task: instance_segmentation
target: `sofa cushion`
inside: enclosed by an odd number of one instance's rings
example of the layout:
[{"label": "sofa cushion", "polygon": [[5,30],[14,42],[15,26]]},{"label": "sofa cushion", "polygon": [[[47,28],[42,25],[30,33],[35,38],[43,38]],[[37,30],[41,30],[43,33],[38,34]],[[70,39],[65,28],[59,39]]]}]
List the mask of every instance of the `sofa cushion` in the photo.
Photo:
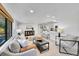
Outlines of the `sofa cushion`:
[{"label": "sofa cushion", "polygon": [[20,46],[18,42],[16,41],[13,42],[13,43],[9,45],[9,50],[14,53],[19,53],[20,51]]}]

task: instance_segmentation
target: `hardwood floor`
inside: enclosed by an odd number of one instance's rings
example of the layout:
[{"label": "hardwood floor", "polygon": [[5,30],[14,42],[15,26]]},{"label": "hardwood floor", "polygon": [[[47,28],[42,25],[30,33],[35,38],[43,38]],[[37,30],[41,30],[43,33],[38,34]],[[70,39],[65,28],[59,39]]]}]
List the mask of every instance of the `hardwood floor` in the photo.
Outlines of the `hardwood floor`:
[{"label": "hardwood floor", "polygon": [[39,56],[69,56],[71,55],[63,54],[59,53],[59,47],[55,45],[55,41],[53,40],[49,40],[50,45],[48,46],[50,46],[49,51],[44,51],[46,52],[41,53],[37,50],[38,57]]}]

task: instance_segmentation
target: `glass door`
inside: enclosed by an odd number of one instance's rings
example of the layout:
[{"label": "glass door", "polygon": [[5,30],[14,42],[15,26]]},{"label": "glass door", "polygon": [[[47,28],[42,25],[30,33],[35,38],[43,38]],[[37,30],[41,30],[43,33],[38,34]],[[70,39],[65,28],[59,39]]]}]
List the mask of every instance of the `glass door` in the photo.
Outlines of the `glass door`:
[{"label": "glass door", "polygon": [[5,18],[4,17],[0,15],[0,45],[2,45],[5,41],[6,37],[5,36]]},{"label": "glass door", "polygon": [[11,38],[10,37],[12,36],[12,22],[8,21],[7,22],[7,40]]},{"label": "glass door", "polygon": [[10,40],[10,38],[12,35],[12,22],[8,20],[6,19],[8,18],[6,18],[1,15],[0,16],[0,46],[5,43],[9,38]]}]

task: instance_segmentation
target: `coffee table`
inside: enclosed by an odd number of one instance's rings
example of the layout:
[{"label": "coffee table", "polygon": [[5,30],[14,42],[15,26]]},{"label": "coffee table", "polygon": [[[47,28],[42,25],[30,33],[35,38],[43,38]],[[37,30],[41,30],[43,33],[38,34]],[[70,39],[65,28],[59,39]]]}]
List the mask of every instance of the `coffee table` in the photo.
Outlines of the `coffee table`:
[{"label": "coffee table", "polygon": [[35,43],[37,47],[40,52],[41,53],[47,50],[49,50],[49,42],[45,40],[42,40],[42,42],[37,41],[36,43]]}]

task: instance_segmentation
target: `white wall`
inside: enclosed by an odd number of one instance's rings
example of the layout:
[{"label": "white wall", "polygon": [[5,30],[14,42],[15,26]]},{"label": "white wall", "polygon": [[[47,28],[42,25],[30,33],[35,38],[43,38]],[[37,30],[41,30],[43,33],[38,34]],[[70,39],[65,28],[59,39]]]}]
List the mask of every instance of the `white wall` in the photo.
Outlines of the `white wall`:
[{"label": "white wall", "polygon": [[79,5],[75,4],[76,5],[72,4],[60,4],[56,6],[56,10],[55,14],[56,18],[60,18],[56,20],[59,21],[59,25],[64,27],[65,33],[66,33],[79,36],[79,7],[78,9]]},{"label": "white wall", "polygon": [[[26,8],[28,7],[26,5],[28,4],[24,5],[23,3],[24,7],[22,7],[22,8],[17,6],[13,4],[12,5],[10,4],[3,4],[5,5],[7,10],[9,10],[14,17],[15,18],[19,21],[26,23],[25,22],[29,23],[27,22],[34,23],[32,22],[39,23],[41,20],[41,22],[46,21],[50,21],[54,19],[46,19],[48,18],[44,16],[48,15],[51,16],[55,16],[56,18],[60,18],[56,20],[59,21],[60,21],[59,26],[60,26],[64,27],[65,33],[76,35],[79,35],[79,4],[71,4],[73,3],[68,4],[64,3],[64,4],[59,3],[61,4],[56,4],[46,5],[45,3],[46,7],[43,5],[42,7],[42,4],[38,5],[37,3],[37,7],[36,5],[35,7],[36,3],[33,8],[35,8],[36,11],[39,11],[37,12],[33,15],[32,14],[28,14],[26,13],[25,15],[25,9],[30,9],[28,8],[30,7]],[[36,31],[37,27],[37,26],[34,26]],[[19,10],[17,9],[20,8]],[[21,5],[20,3],[19,5]],[[24,29],[24,26],[23,27]],[[37,31],[36,32],[37,34]]]},{"label": "white wall", "polygon": [[35,35],[38,35],[38,24],[19,24],[18,27],[20,29],[22,29],[23,33],[26,29],[26,27],[33,27],[35,31]]},{"label": "white wall", "polygon": [[70,20],[63,20],[62,22],[62,20],[58,23],[57,24],[58,26],[64,29],[64,33],[69,34],[76,35],[74,36],[79,36],[79,28],[78,21],[77,20],[73,21],[75,20],[68,21]]},{"label": "white wall", "polygon": [[[79,36],[79,27],[77,22],[79,21],[75,21],[75,23],[72,19],[72,21],[67,21],[69,20],[64,21],[60,20],[62,21],[58,21],[60,22],[56,24],[60,25],[59,26],[64,28],[64,33],[69,34],[75,35]],[[38,24],[19,24],[18,27],[19,28],[23,30],[24,32],[26,28],[26,26],[33,26],[35,31],[35,35],[39,34],[39,31]]]},{"label": "white wall", "polygon": [[17,25],[17,21],[14,20],[12,27],[12,34],[13,36],[16,35],[16,30],[18,26]]}]

